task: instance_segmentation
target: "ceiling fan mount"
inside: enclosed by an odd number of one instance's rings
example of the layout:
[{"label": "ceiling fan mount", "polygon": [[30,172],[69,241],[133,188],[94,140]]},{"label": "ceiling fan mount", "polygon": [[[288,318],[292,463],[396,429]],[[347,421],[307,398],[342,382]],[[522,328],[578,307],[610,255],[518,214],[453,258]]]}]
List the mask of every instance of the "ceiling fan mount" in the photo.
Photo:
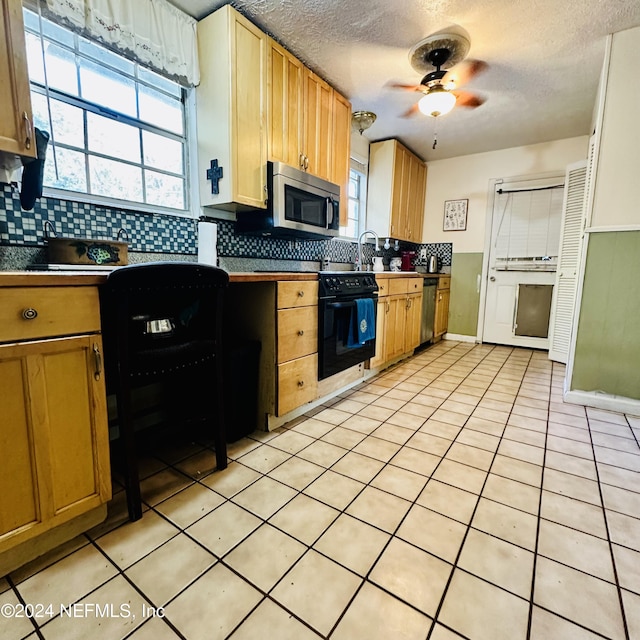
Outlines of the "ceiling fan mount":
[{"label": "ceiling fan mount", "polygon": [[432,72],[432,66],[441,69],[448,69],[459,63],[467,56],[470,46],[469,40],[461,34],[451,33],[439,33],[427,37],[415,45],[409,52],[409,61],[414,70],[421,74]]}]

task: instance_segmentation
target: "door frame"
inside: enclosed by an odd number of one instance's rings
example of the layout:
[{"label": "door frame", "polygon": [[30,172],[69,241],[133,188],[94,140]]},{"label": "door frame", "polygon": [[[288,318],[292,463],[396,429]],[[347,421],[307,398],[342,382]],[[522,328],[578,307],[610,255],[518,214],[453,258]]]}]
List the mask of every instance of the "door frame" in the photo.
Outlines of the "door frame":
[{"label": "door frame", "polygon": [[490,178],[488,185],[487,210],[485,216],[485,237],[482,266],[482,275],[480,285],[480,293],[478,314],[476,343],[483,343],[484,323],[486,306],[490,259],[491,242],[493,226],[493,220],[496,190],[497,185],[510,182],[520,182],[530,180],[550,179],[559,178],[565,181],[564,169],[562,172],[556,171],[550,171],[532,174],[523,174],[498,178]]}]

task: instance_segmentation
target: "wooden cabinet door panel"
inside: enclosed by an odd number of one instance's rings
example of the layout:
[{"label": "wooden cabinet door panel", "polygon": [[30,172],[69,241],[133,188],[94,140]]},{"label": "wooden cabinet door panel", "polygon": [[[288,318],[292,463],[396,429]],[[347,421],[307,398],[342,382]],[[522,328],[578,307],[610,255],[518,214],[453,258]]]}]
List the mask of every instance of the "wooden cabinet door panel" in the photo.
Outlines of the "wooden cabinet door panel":
[{"label": "wooden cabinet door panel", "polygon": [[267,86],[268,106],[267,112],[268,122],[268,137],[269,157],[270,161],[279,161],[292,166],[299,166],[301,152],[303,146],[302,139],[303,107],[303,65],[275,41],[270,40],[268,80]]},{"label": "wooden cabinet door panel", "polygon": [[234,193],[238,203],[264,208],[266,197],[266,162],[267,154],[265,113],[266,35],[242,16],[234,12],[232,16],[232,60],[235,71],[232,75],[232,101],[231,110],[233,143],[232,154]]},{"label": "wooden cabinet door panel", "polygon": [[2,387],[2,427],[0,431],[0,495],[2,495],[2,507],[0,511],[0,542],[4,535],[37,521],[40,512],[34,444],[33,423],[30,414],[26,362],[21,353],[14,349],[0,348],[0,383]]},{"label": "wooden cabinet door panel", "polygon": [[9,499],[2,506],[0,517],[0,552],[72,519],[106,502],[111,496],[106,398],[100,358],[96,358],[96,349],[100,354],[102,348],[99,335],[77,337],[0,346],[0,387],[13,391],[9,408],[10,427],[2,429],[2,451],[17,452],[12,477],[5,476],[5,471],[0,472],[0,485]]},{"label": "wooden cabinet door panel", "polygon": [[389,306],[386,297],[384,298],[379,298],[377,303],[376,320],[376,340],[375,353],[374,357],[369,360],[369,369],[377,368],[385,362],[386,337],[387,329],[387,312]]},{"label": "wooden cabinet door panel", "polygon": [[420,333],[422,302],[422,292],[411,294],[407,297],[407,306],[406,329],[405,336],[406,340],[405,345],[405,353],[413,350],[420,344]]},{"label": "wooden cabinet door panel", "polygon": [[331,137],[333,89],[319,77],[309,70],[305,68],[305,105],[304,128],[304,153],[309,163],[305,168],[312,174],[327,180],[331,180]]},{"label": "wooden cabinet door panel", "polygon": [[22,3],[18,0],[0,0],[3,18],[0,22],[0,112],[0,151],[32,157],[36,157],[36,151],[30,93],[22,10]]},{"label": "wooden cabinet door panel", "polygon": [[404,353],[405,345],[406,298],[406,296],[392,296],[387,299],[389,306],[389,310],[387,316],[387,323],[385,353],[385,361],[388,361]]},{"label": "wooden cabinet door panel", "polygon": [[450,290],[440,290],[436,292],[435,320],[434,323],[434,336],[436,337],[442,335],[447,331],[448,325],[449,301],[450,295]]},{"label": "wooden cabinet door panel", "polygon": [[350,161],[351,103],[337,92],[333,91],[333,113],[331,155],[332,159],[332,172],[331,181],[340,186],[341,192],[340,225],[345,227],[348,222],[348,193]]},{"label": "wooden cabinet door panel", "polygon": [[282,281],[277,283],[277,309],[287,308],[317,305],[318,291],[318,281]]}]

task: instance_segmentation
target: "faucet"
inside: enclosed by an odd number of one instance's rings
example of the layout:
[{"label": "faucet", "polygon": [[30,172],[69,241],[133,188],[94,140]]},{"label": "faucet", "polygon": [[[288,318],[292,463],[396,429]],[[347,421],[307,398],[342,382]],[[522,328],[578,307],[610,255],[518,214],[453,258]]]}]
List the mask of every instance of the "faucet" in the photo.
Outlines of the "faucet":
[{"label": "faucet", "polygon": [[359,271],[363,270],[363,262],[362,241],[364,237],[368,234],[372,235],[375,239],[375,250],[378,251],[379,249],[379,238],[376,232],[372,230],[366,230],[360,234],[358,241],[358,251],[359,261],[356,265],[356,270]]}]

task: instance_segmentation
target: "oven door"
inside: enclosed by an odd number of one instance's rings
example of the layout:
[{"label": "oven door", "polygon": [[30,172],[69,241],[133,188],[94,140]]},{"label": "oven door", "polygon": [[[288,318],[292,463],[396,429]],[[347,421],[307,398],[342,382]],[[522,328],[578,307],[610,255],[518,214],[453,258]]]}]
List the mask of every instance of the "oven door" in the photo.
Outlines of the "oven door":
[{"label": "oven door", "polygon": [[[355,297],[342,296],[333,298],[319,300],[318,353],[318,378],[321,380],[370,359],[375,353],[375,338],[355,347],[347,346],[348,333],[352,315],[355,311]],[[374,320],[377,309],[377,295],[357,296],[359,298],[372,298],[374,305]]]}]

